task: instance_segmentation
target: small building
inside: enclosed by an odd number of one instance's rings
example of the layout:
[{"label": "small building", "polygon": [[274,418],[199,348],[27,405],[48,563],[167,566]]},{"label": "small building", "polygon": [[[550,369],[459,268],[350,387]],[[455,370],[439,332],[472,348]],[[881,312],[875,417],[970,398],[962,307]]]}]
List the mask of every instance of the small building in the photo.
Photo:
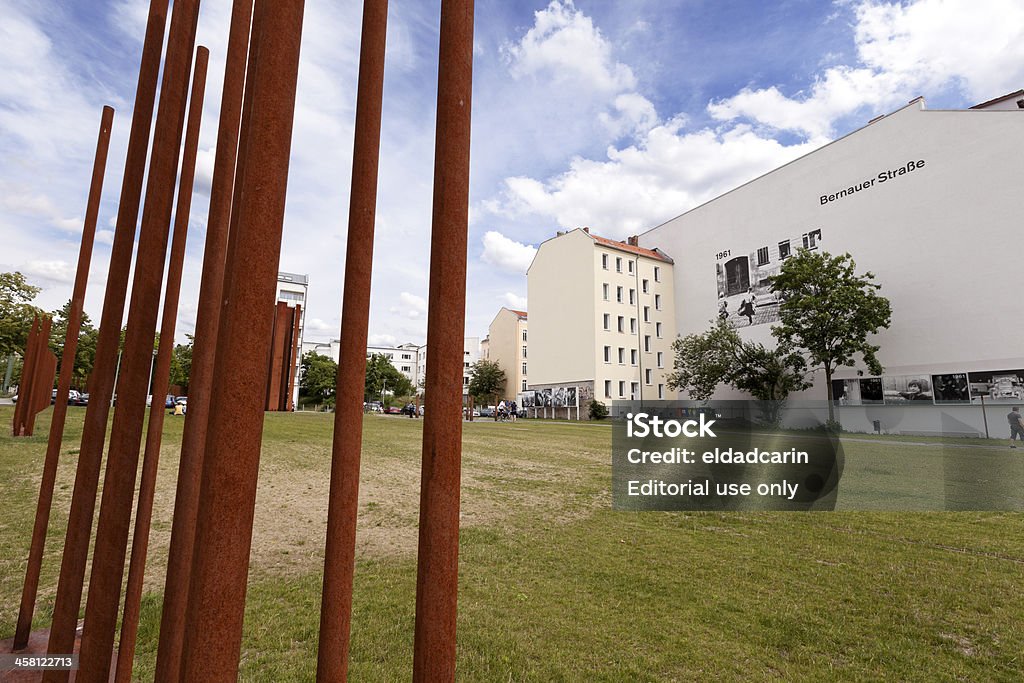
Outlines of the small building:
[{"label": "small building", "polygon": [[528,343],[527,312],[502,307],[490,324],[486,339],[486,359],[496,363],[505,372],[506,382],[503,396],[504,400],[516,400],[518,394],[528,389],[527,367],[527,349]]}]

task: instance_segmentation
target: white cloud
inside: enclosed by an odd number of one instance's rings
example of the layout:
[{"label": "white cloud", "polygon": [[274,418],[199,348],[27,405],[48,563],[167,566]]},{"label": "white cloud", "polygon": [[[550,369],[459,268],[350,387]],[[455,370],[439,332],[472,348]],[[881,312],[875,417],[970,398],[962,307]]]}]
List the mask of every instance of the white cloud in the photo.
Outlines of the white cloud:
[{"label": "white cloud", "polygon": [[516,310],[527,310],[527,298],[511,292],[506,292],[502,298],[506,306]]},{"label": "white cloud", "polygon": [[605,162],[575,158],[567,171],[544,182],[524,177],[508,178],[502,199],[488,204],[493,211],[510,216],[538,215],[554,217],[560,228],[591,226],[597,233],[619,239],[638,233],[811,150],[811,143],[786,146],[776,141],[758,136],[747,126],[737,126],[720,133],[707,129],[691,133],[681,131],[682,121],[675,120],[653,128],[638,144],[622,149],[610,148]]},{"label": "white cloud", "polygon": [[335,331],[339,328],[337,324],[331,324],[319,318],[314,317],[307,320],[304,327],[309,330],[321,332],[326,331]]},{"label": "white cloud", "polygon": [[483,261],[501,270],[518,274],[524,274],[532,261],[536,251],[535,247],[517,242],[496,231],[488,231],[482,238],[484,248],[481,257]]},{"label": "white cloud", "polygon": [[22,269],[23,273],[30,279],[37,278],[51,282],[66,284],[74,282],[76,271],[76,267],[68,262],[61,260],[34,260],[24,265]]},{"label": "white cloud", "polygon": [[884,113],[914,97],[937,92],[952,84],[977,103],[1019,88],[1024,78],[1024,5],[1018,0],[980,0],[970,3],[925,0],[904,4],[866,0],[855,7],[854,37],[859,64],[833,66],[817,77],[809,91],[789,97],[775,87],[742,89],[737,95],[710,103],[707,110],[714,118],[724,121],[745,118],[774,129],[796,131],[815,141],[833,136],[837,120],[866,108],[873,113]]},{"label": "white cloud", "polygon": [[514,77],[543,74],[558,81],[584,82],[600,92],[613,93],[633,89],[637,80],[629,67],[614,60],[611,54],[611,46],[590,18],[575,8],[572,0],[553,0],[545,9],[535,12],[535,24],[517,44],[505,44],[503,51]]},{"label": "white cloud", "polygon": [[371,334],[368,338],[369,344],[375,346],[395,346],[397,343],[397,339],[393,335],[387,334]]}]

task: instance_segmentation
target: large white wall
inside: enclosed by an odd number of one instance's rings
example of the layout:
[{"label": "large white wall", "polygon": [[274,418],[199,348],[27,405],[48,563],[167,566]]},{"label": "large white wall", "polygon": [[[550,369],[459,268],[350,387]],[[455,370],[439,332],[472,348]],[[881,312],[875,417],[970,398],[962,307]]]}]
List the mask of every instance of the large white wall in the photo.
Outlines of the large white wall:
[{"label": "large white wall", "polygon": [[[819,248],[834,254],[851,253],[859,271],[872,270],[892,304],[892,327],[875,338],[887,375],[948,372],[1024,367],[1024,228],[1021,223],[1024,168],[1024,110],[928,111],[921,100],[641,235],[640,246],[659,247],[675,260],[675,317],[679,334],[705,331],[719,310],[715,265],[718,253],[748,254],[765,245],[777,251],[777,241],[821,229]],[[874,177],[873,186],[822,205],[820,198]],[[770,344],[770,324],[739,327],[743,336]],[[880,183],[878,173],[923,160],[924,167]],[[853,377],[857,368],[848,368],[836,376]],[[821,398],[821,385],[810,396]]]}]

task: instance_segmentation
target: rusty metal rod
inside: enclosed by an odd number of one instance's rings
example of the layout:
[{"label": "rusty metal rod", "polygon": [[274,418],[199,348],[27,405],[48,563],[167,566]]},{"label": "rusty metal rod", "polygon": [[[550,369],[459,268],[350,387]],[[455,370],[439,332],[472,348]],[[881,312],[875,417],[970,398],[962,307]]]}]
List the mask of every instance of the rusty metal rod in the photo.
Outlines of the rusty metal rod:
[{"label": "rusty metal rod", "polygon": [[28,642],[37,594],[41,567],[67,410],[68,396],[73,374],[90,265],[114,111],[110,106],[104,106],[102,113],[75,280],[62,356],[57,394],[50,429],[24,585],[14,641],[14,650],[24,649]]},{"label": "rusty metal rod", "polygon": [[37,347],[35,361],[31,370],[31,403],[26,405],[27,411],[25,419],[24,435],[31,437],[34,433],[34,426],[37,415],[50,404],[57,362],[56,357],[49,348],[49,341],[51,332],[52,318],[46,314],[40,317],[40,328],[36,343]]},{"label": "rusty metal rod", "polygon": [[473,42],[473,0],[442,0],[441,9],[439,65],[428,314],[426,392],[431,398],[431,410],[425,413],[422,461],[413,680],[422,683],[454,681],[455,665],[462,416],[462,382],[465,312]]},{"label": "rusty metal rod", "polygon": [[290,412],[294,410],[294,402],[295,384],[298,370],[297,365],[299,359],[298,355],[299,351],[299,340],[302,312],[302,304],[296,304],[294,308],[293,325],[290,340],[291,345],[289,357],[288,374],[289,380],[287,388],[286,405],[286,410]]},{"label": "rusty metal rod", "polygon": [[165,412],[164,397],[168,389],[171,360],[173,353],[181,280],[188,230],[209,54],[208,48],[201,46],[197,49],[176,208],[161,326],[159,347],[155,365],[150,414],[148,425],[128,576],[114,679],[118,683],[127,683],[131,678],[140,613],[143,584]]},{"label": "rusty metal rod", "polygon": [[95,541],[82,640],[77,683],[106,683],[109,678],[138,466],[139,455],[153,355],[153,347],[175,191],[199,9],[199,0],[176,0],[172,13],[140,232],[118,388],[119,404],[113,420]]},{"label": "rusty metal rod", "polygon": [[264,389],[281,244],[304,4],[303,0],[258,0],[257,14],[264,13],[252,40],[258,45],[252,80],[251,119],[243,144],[248,159],[241,177],[240,200],[232,209],[238,213],[237,228],[231,239],[214,376],[215,395],[211,408],[196,529],[182,661],[182,682],[236,681],[237,677],[263,421]]},{"label": "rusty metal rod", "polygon": [[360,461],[362,438],[364,390],[377,188],[388,0],[364,0],[354,141],[339,362],[337,375],[334,429],[317,670],[317,681],[346,681],[348,668]]},{"label": "rusty metal rod", "polygon": [[[104,443],[117,365],[121,325],[146,162],[167,12],[167,0],[152,0],[148,17],[119,204],[100,325],[95,362],[90,379],[90,402],[87,406],[65,541],[52,625],[48,645],[48,654],[64,654],[72,651],[80,606]],[[67,672],[48,671],[43,679],[48,683],[57,683],[68,679]]]},{"label": "rusty metal rod", "polygon": [[38,352],[38,337],[41,324],[39,314],[33,316],[33,322],[26,340],[21,376],[19,380],[19,400],[16,406],[14,420],[12,427],[12,435],[16,437],[25,435],[26,416],[31,405],[33,384],[31,374],[36,362],[35,357]]},{"label": "rusty metal rod", "polygon": [[180,673],[181,648],[184,637],[184,613],[187,600],[199,486],[212,390],[212,375],[223,287],[225,258],[238,147],[239,129],[253,6],[253,0],[235,0],[232,8],[209,208],[189,386],[189,405],[183,433],[162,610],[155,680],[177,683]]}]

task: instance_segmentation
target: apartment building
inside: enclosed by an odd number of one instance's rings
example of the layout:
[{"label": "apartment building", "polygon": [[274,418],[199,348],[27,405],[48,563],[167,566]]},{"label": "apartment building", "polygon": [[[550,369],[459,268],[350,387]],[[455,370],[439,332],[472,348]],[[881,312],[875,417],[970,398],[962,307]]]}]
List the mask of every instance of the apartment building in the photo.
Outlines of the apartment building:
[{"label": "apartment building", "polygon": [[671,369],[671,344],[675,335],[674,260],[656,247],[640,247],[635,237],[621,242],[591,234],[589,227],[563,232],[541,244],[527,274],[530,311],[529,378],[521,403],[542,407],[561,390],[573,399],[584,415],[592,398],[607,403],[617,400],[653,400],[669,397],[665,377]]},{"label": "apartment building", "polygon": [[528,343],[527,312],[503,307],[498,312],[488,328],[488,335],[482,344],[483,357],[498,364],[504,372],[506,377],[505,391],[503,397],[507,400],[515,400],[518,394],[528,389],[528,368],[527,349]]}]

